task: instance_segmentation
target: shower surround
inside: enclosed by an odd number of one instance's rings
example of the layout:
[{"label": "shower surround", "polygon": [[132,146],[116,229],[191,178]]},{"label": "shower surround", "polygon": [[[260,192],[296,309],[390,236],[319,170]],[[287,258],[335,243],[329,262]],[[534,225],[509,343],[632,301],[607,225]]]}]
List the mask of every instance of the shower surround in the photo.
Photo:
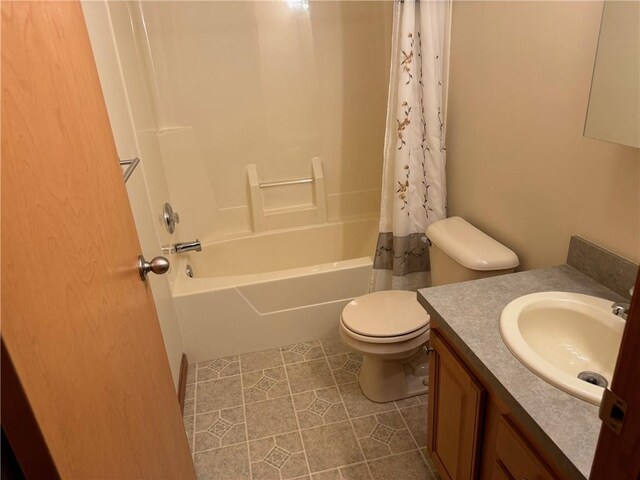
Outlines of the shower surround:
[{"label": "shower surround", "polygon": [[[204,241],[262,231],[261,224],[256,224],[248,184],[252,173],[265,183],[312,177],[312,158],[320,157],[324,174],[326,216],[331,221],[355,215],[378,215],[379,205],[389,63],[392,8],[390,2],[170,2],[129,3],[137,38],[138,55],[146,72],[158,127],[156,132],[172,204],[181,213],[180,238],[198,237]],[[318,206],[313,183],[276,186],[260,192],[266,213],[281,216],[278,226],[293,227],[317,223],[316,218],[303,213]]]},{"label": "shower surround", "polygon": [[[286,2],[282,1],[150,2],[114,2],[104,2],[104,21],[112,32],[94,32],[96,60],[101,64],[104,48],[114,48],[145,178],[150,210],[158,216],[167,200],[181,216],[175,234],[169,236],[158,221],[155,225],[159,245],[200,239],[204,251],[186,256],[172,254],[169,277],[184,350],[192,361],[252,351],[336,333],[341,309],[352,298],[368,292],[379,212],[392,11],[391,2]],[[195,279],[185,275],[186,264],[191,264]],[[121,126],[111,120],[116,138]],[[105,77],[104,90],[111,88]]]}]

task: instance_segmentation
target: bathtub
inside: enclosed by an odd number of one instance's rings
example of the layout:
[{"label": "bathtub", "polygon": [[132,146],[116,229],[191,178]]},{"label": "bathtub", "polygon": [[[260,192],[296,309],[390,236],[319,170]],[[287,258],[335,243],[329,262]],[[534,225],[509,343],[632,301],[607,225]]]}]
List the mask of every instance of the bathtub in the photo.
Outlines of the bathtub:
[{"label": "bathtub", "polygon": [[[195,362],[337,335],[341,310],[350,300],[368,292],[378,227],[377,217],[260,233],[229,240],[203,243],[202,252],[193,252],[175,257],[173,263],[177,270],[173,288],[174,301],[182,333],[185,352],[191,362]],[[194,276],[190,279],[186,273],[187,265],[191,266]]]}]

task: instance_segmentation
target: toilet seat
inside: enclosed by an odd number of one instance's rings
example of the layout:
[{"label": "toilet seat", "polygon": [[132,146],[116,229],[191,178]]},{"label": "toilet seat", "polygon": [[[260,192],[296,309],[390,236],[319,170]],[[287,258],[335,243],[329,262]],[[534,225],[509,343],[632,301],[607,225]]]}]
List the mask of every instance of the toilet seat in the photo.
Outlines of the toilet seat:
[{"label": "toilet seat", "polygon": [[356,340],[367,343],[377,343],[382,344],[399,343],[408,341],[421,335],[424,333],[429,331],[430,327],[427,325],[415,331],[405,335],[400,336],[382,337],[367,336],[358,334],[349,329],[342,321],[343,332],[350,337]]},{"label": "toilet seat", "polygon": [[344,308],[341,318],[341,322],[346,334],[353,338],[364,342],[375,343],[395,343],[409,340],[425,333],[429,328],[429,316],[417,301],[415,292],[403,291],[382,291],[368,294],[353,300]]}]

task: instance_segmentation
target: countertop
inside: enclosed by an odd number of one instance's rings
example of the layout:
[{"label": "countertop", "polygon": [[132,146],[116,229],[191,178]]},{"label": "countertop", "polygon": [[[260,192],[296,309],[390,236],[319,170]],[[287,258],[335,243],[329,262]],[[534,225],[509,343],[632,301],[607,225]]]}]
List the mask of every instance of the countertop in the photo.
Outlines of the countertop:
[{"label": "countertop", "polygon": [[418,291],[418,300],[437,323],[439,328],[483,378],[491,386],[547,453],[570,478],[588,478],[595,452],[601,424],[598,415],[598,407],[570,395],[545,382],[517,360],[504,344],[499,331],[499,317],[504,306],[512,300],[523,295],[545,291],[566,291],[586,294],[622,302],[622,297],[569,265],[561,266],[522,272],[479,280],[422,289]]}]

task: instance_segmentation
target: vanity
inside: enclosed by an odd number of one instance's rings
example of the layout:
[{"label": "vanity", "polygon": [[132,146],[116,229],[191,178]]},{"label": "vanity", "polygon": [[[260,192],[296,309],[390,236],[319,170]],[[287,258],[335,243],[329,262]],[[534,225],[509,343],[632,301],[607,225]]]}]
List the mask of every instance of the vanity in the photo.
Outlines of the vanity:
[{"label": "vanity", "polygon": [[431,324],[427,450],[443,479],[588,479],[602,423],[598,417],[598,406],[564,392],[534,373],[515,357],[504,342],[500,332],[500,317],[504,307],[515,299],[538,292],[572,292],[603,298],[611,302],[626,301],[625,293],[635,277],[637,266],[579,237],[572,237],[566,265],[418,290],[418,300],[431,316]]}]

